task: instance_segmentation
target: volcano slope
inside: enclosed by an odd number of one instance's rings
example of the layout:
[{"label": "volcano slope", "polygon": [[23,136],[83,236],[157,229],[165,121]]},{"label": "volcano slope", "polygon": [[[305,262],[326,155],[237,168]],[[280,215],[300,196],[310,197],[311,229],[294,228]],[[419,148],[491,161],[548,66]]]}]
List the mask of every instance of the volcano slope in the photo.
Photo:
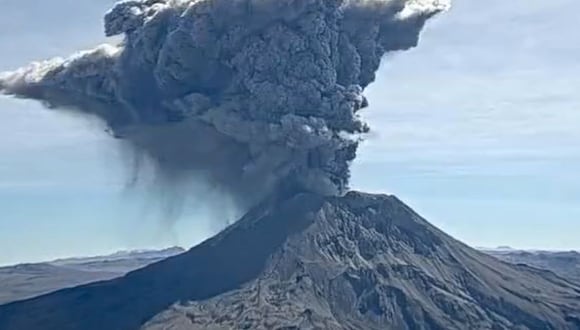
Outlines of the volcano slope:
[{"label": "volcano slope", "polygon": [[0,329],[194,329],[580,329],[580,288],[547,271],[505,263],[475,250],[450,237],[424,220],[396,197],[351,192],[343,197],[324,197],[312,194],[298,194],[288,198],[273,199],[254,208],[239,221],[215,237],[184,253],[131,273],[122,278],[64,290],[37,298],[0,306]]}]

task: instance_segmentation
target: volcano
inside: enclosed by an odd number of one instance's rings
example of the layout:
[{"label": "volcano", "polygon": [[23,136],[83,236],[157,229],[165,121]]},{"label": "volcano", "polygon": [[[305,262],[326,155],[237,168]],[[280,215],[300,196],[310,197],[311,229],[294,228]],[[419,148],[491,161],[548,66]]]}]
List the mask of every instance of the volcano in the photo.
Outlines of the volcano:
[{"label": "volcano", "polygon": [[86,329],[384,329],[580,329],[580,287],[549,272],[522,265],[511,265],[475,250],[449,236],[429,223],[394,196],[350,192],[341,197],[326,197],[309,193],[272,198],[249,211],[243,218],[216,236],[184,253],[130,273],[121,278],[67,289],[33,299],[0,306],[0,329],[9,330]]}]

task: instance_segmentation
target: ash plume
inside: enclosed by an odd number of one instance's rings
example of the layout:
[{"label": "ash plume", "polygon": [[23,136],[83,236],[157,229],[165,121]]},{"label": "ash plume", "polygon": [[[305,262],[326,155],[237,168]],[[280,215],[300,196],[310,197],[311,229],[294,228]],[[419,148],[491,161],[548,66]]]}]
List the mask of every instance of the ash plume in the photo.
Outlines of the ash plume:
[{"label": "ash plume", "polygon": [[374,80],[382,57],[389,52],[405,50],[416,46],[422,28],[428,19],[449,6],[448,1],[426,0],[131,0],[118,3],[105,15],[105,32],[107,36],[125,36],[119,45],[105,45],[65,58],[39,62],[0,76],[0,91],[6,94],[41,100],[52,108],[64,108],[96,116],[106,123],[115,137],[126,140],[133,150],[153,161],[160,173],[170,181],[179,182],[191,178],[226,191],[241,201],[252,202],[281,187],[332,195],[342,194],[348,189],[349,164],[355,157],[360,137],[370,129],[358,116],[357,112],[368,105],[362,90]]}]

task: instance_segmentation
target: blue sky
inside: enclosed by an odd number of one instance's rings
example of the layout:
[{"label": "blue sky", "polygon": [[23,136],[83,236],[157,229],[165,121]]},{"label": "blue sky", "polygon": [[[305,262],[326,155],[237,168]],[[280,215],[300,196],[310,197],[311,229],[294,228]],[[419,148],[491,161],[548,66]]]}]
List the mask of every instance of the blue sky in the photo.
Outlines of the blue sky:
[{"label": "blue sky", "polygon": [[[461,240],[476,246],[508,245],[521,248],[580,249],[580,92],[580,51],[575,28],[580,2],[573,0],[492,0],[486,1],[456,0],[451,11],[430,24],[423,35],[419,49],[387,57],[376,82],[366,93],[372,105],[364,114],[373,129],[353,167],[353,188],[396,194],[432,222]],[[99,124],[67,114],[53,112],[34,102],[0,97],[0,240],[0,264],[43,260],[57,257],[106,253],[121,249],[157,247],[176,245],[190,246],[220,230],[235,215],[216,212],[192,200],[185,215],[177,219],[164,219],[155,205],[153,196],[128,192],[128,172],[120,156],[117,143],[106,135]],[[12,32],[0,34],[0,71],[12,69],[34,60],[67,54],[103,42],[100,19],[112,0],[0,0],[0,30]]]}]

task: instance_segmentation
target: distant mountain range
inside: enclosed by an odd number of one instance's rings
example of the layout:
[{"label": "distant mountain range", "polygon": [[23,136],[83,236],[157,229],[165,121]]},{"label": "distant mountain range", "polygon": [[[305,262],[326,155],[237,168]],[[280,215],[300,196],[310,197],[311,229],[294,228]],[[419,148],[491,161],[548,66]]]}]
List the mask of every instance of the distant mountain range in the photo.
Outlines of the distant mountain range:
[{"label": "distant mountain range", "polygon": [[567,279],[580,283],[580,253],[576,251],[556,251],[534,250],[519,250],[506,247],[500,247],[494,249],[484,248],[480,248],[480,250],[499,259],[515,264],[523,264],[537,268],[549,270]]},{"label": "distant mountain range", "polygon": [[48,262],[24,264],[4,267],[0,267],[0,305],[14,301],[30,298],[61,289],[98,281],[112,279],[166,258],[186,251],[178,246],[161,250],[124,251],[104,256],[61,259]]}]

